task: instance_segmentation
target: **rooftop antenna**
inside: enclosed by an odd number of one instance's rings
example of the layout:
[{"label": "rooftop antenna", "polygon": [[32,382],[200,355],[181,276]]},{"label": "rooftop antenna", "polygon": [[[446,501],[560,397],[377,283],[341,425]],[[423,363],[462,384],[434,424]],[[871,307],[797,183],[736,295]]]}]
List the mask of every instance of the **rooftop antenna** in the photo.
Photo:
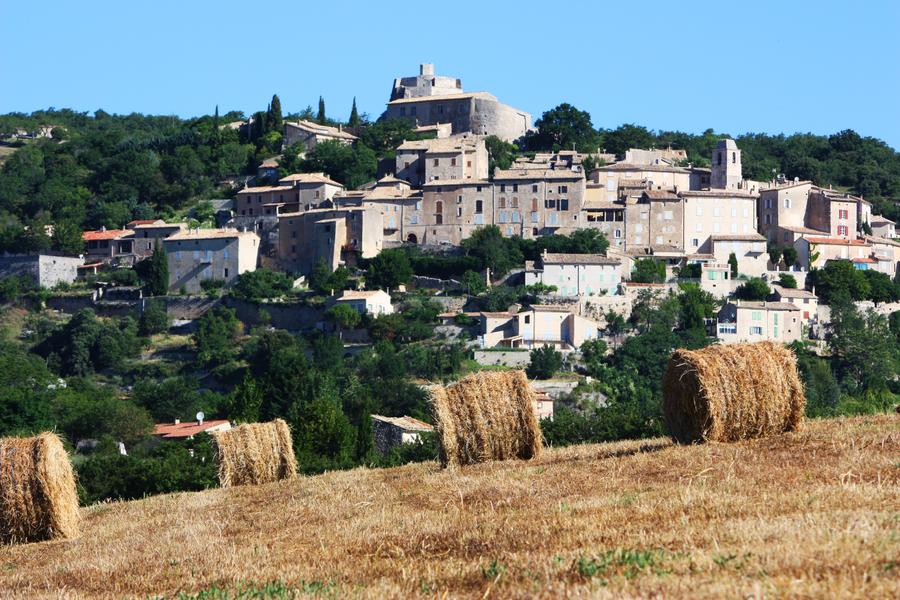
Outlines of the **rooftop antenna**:
[{"label": "rooftop antenna", "polygon": [[202,425],[204,420],[205,416],[204,412],[201,411],[196,414],[196,418],[198,422],[198,425]]}]

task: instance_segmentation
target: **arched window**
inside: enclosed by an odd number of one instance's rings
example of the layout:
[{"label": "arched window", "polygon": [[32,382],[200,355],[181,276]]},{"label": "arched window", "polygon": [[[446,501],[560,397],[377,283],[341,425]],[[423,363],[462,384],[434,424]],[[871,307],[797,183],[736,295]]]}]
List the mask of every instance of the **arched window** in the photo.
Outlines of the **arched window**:
[{"label": "arched window", "polygon": [[500,197],[499,202],[499,208],[503,209],[506,208],[506,201],[505,197]]},{"label": "arched window", "polygon": [[518,199],[517,197],[513,197],[511,200],[511,208],[518,208]]},{"label": "arched window", "polygon": [[435,206],[435,212],[438,214],[442,214],[443,210],[443,202],[441,201],[436,201]]}]

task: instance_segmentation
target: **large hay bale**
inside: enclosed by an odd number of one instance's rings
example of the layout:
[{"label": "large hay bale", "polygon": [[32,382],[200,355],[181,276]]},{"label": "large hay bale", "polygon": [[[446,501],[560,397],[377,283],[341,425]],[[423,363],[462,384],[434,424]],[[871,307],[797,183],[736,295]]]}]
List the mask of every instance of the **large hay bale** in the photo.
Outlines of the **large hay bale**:
[{"label": "large hay bale", "polygon": [[805,398],[802,382],[799,377],[793,352],[782,345],[769,342],[715,345],[696,351],[680,349],[673,353],[663,382],[664,414],[670,435],[679,443],[710,441],[729,442],[778,434],[799,429],[804,416]]},{"label": "large hay bale", "polygon": [[296,464],[289,427],[284,420],[277,419],[272,422],[240,425],[229,430],[213,434],[213,440],[220,484],[223,487],[262,484],[294,477],[296,473]]},{"label": "large hay bale", "polygon": [[0,438],[0,539],[4,543],[16,543],[40,541],[59,538],[73,538],[79,534],[80,514],[74,474],[66,451],[59,437],[52,433],[44,433],[34,437],[24,438]]},{"label": "large hay bale", "polygon": [[433,411],[440,450],[439,454],[442,465],[466,465],[490,460],[529,459],[539,456],[542,446],[542,435],[533,407],[533,394],[524,371],[484,371],[472,374],[446,387],[437,387],[432,390]]}]

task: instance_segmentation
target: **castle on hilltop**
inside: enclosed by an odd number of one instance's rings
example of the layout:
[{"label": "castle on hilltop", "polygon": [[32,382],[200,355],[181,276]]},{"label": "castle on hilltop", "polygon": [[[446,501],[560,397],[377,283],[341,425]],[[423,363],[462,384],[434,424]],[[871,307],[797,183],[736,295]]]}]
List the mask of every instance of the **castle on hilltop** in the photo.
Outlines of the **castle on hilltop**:
[{"label": "castle on hilltop", "polygon": [[420,64],[420,75],[395,79],[383,119],[399,118],[412,119],[419,128],[432,128],[442,125],[449,125],[451,134],[473,133],[480,135],[494,135],[507,141],[513,141],[524,135],[532,127],[531,114],[498,102],[496,97],[486,92],[464,92],[460,78],[434,75],[434,64]]}]

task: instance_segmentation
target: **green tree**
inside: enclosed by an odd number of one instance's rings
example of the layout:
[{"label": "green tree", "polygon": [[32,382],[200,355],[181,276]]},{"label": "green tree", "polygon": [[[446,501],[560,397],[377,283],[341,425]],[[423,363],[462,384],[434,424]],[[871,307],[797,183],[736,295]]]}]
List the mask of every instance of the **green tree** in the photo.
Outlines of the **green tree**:
[{"label": "green tree", "polygon": [[467,238],[462,241],[462,246],[467,255],[477,258],[483,268],[490,268],[492,278],[502,277],[510,270],[524,264],[524,258],[516,240],[509,238],[504,238],[499,228],[495,225],[479,227]]},{"label": "green tree", "polygon": [[369,262],[366,278],[367,287],[383,289],[395,289],[400,285],[408,283],[413,273],[407,254],[399,249],[388,249],[381,252]]},{"label": "green tree", "polygon": [[317,144],[313,149],[306,153],[306,158],[302,161],[300,170],[306,172],[323,172],[349,188],[355,188],[373,179],[377,170],[377,158],[374,152],[363,143],[358,141],[355,145],[345,144],[337,140],[327,140]]},{"label": "green tree", "polygon": [[203,364],[211,365],[225,363],[233,357],[235,349],[235,341],[242,327],[233,310],[220,305],[207,312],[197,320],[197,328],[193,335],[193,340],[198,351],[198,360]]},{"label": "green tree", "polygon": [[778,285],[784,288],[791,289],[797,289],[797,282],[796,278],[792,275],[788,273],[779,273]]},{"label": "green tree", "polygon": [[294,424],[295,447],[300,468],[307,472],[315,472],[330,468],[345,468],[351,465],[355,449],[355,431],[342,409],[337,386],[330,380],[326,379],[317,385],[314,394],[311,399],[304,403],[298,419]]},{"label": "green tree", "polygon": [[778,270],[781,260],[783,252],[781,248],[775,245],[769,245],[768,251],[769,259],[775,269]]},{"label": "green tree", "polygon": [[558,371],[562,368],[563,363],[561,354],[551,346],[545,346],[531,351],[529,364],[526,370],[529,377],[533,379],[549,379]]},{"label": "green tree", "polygon": [[892,302],[898,300],[898,286],[887,274],[873,270],[866,270],[862,272],[869,285],[869,291],[867,298],[877,304],[887,302]]},{"label": "green tree", "polygon": [[169,321],[165,301],[153,299],[148,299],[144,304],[139,323],[139,332],[143,337],[165,332],[169,326]]},{"label": "green tree", "polygon": [[349,127],[354,128],[358,128],[361,122],[360,117],[357,110],[356,99],[354,96],[350,115],[348,122]]},{"label": "green tree", "polygon": [[318,102],[318,111],[316,119],[319,124],[326,124],[325,101],[321,95]]},{"label": "green tree", "polygon": [[793,267],[797,264],[798,258],[798,254],[796,249],[792,246],[788,246],[782,249],[782,256],[785,264],[789,269]]},{"label": "green tree", "polygon": [[832,333],[828,340],[828,345],[833,357],[834,367],[842,382],[853,390],[883,390],[896,374],[897,370],[896,356],[897,350],[895,338],[889,327],[888,319],[872,310],[862,313],[844,296],[835,299],[831,306],[831,325]]},{"label": "green tree", "polygon": [[600,144],[600,137],[592,125],[590,113],[582,111],[567,103],[563,103],[552,109],[543,113],[541,117],[535,122],[536,132],[531,132],[525,136],[525,145],[532,150],[576,150],[580,152],[596,152]]},{"label": "green tree", "polygon": [[68,221],[60,221],[54,226],[51,238],[52,249],[66,254],[75,255],[83,254],[85,250],[85,246],[80,228],[74,222]]},{"label": "green tree", "polygon": [[664,263],[651,258],[640,258],[635,261],[631,274],[631,281],[637,283],[661,283],[665,282],[666,276],[666,268]]},{"label": "green tree", "polygon": [[461,279],[461,283],[469,295],[478,295],[484,292],[487,288],[484,276],[476,271],[468,270],[463,275]]},{"label": "green tree", "polygon": [[488,168],[489,177],[492,179],[495,169],[505,170],[510,168],[518,152],[518,148],[513,144],[507,142],[494,135],[485,137],[484,141],[488,154],[489,163]]},{"label": "green tree", "polygon": [[735,253],[729,253],[728,263],[730,267],[731,275],[732,279],[737,278],[739,274],[738,267],[738,262]]},{"label": "green tree", "polygon": [[869,282],[863,272],[856,269],[850,261],[844,260],[831,260],[822,268],[813,269],[809,272],[807,281],[815,290],[821,301],[826,304],[830,304],[841,297],[845,296],[857,301],[867,299],[871,290]]},{"label": "green tree", "polygon": [[169,274],[167,253],[163,245],[159,239],[155,239],[154,249],[143,273],[143,278],[146,283],[147,293],[152,296],[164,296],[167,294],[169,285]]},{"label": "green tree", "polygon": [[741,300],[756,301],[762,301],[766,299],[770,293],[770,289],[767,283],[761,278],[754,277],[748,280],[736,288],[735,292],[735,296]]},{"label": "green tree", "polygon": [[277,94],[274,94],[272,98],[267,116],[267,128],[271,131],[281,132],[283,129],[283,121],[282,110],[280,100]]},{"label": "green tree", "polygon": [[293,279],[285,273],[264,268],[241,273],[231,291],[233,296],[250,301],[283,297],[289,294],[293,288]]},{"label": "green tree", "polygon": [[355,327],[360,323],[361,317],[357,311],[345,303],[337,303],[325,311],[324,316],[336,326],[339,332],[344,329],[351,329]]}]

